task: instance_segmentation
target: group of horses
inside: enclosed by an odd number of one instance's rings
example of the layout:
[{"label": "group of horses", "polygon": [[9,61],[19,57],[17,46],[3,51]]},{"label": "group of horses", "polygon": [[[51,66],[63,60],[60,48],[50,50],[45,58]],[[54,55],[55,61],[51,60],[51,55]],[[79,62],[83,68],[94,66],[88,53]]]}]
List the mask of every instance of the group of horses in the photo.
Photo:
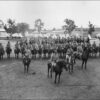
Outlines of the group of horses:
[{"label": "group of horses", "polygon": [[[89,56],[89,49],[88,48],[84,48],[84,49],[81,56],[79,58],[78,54],[74,53],[71,57],[71,61],[69,63],[68,60],[64,59],[59,59],[61,60],[57,61],[55,66],[53,66],[51,62],[48,62],[47,67],[48,65],[48,78],[50,76],[52,79],[52,75],[53,71],[55,74],[55,78],[54,82],[56,83],[57,79],[58,76],[58,84],[60,81],[60,77],[63,71],[64,68],[67,72],[68,70],[70,74],[71,73],[73,72],[73,69],[75,62],[76,59],[80,59],[82,62],[82,70],[84,68],[85,70],[86,68],[86,66]],[[83,67],[84,63],[86,65],[84,67]]]},{"label": "group of horses", "polygon": [[[38,46],[38,48],[35,47],[35,45],[32,49],[31,47],[30,49],[32,55],[32,58],[50,58],[50,56],[52,53],[53,52],[56,50],[57,50],[57,52],[62,58],[65,57],[67,51],[70,47],[71,45],[71,48],[75,51],[76,51],[78,46],[75,44],[72,45],[69,43],[65,44],[58,44],[60,45],[57,44],[54,46],[50,44],[49,43],[49,47],[48,44],[44,44],[43,46],[37,44]],[[6,47],[4,50],[3,46],[1,49],[0,47],[0,59],[3,58],[3,57],[6,51],[7,57],[8,58],[10,58],[10,53],[11,55],[12,51],[14,51],[15,57],[15,58],[19,58],[19,54],[23,55],[22,56],[22,58],[25,53],[25,46],[19,44],[19,47],[17,47],[13,49],[11,48],[13,47]],[[95,46],[89,45],[89,49],[90,55],[88,56],[95,56],[96,57],[99,52],[99,57],[100,55],[100,46]]]},{"label": "group of horses", "polygon": [[[81,57],[75,52],[73,52],[73,55],[71,57],[71,61],[70,63],[65,59],[67,51],[70,47],[71,46],[70,45],[66,45],[62,47],[58,46],[56,49],[56,50],[58,54],[61,59],[60,60],[56,62],[56,66],[52,66],[51,62],[50,62],[47,64],[48,68],[48,78],[49,76],[52,77],[52,74],[54,71],[55,75],[55,84],[58,76],[58,82],[60,82],[60,77],[63,71],[64,68],[67,72],[68,70],[70,74],[71,73],[73,72],[73,68],[76,61],[76,59],[80,59],[82,61],[82,69],[85,68],[86,70],[86,65],[89,57],[95,55],[95,57],[98,52],[100,55],[100,47],[96,47],[88,46],[85,48],[83,48],[83,51]],[[55,48],[43,48],[39,47],[38,49],[34,48],[30,50],[33,58],[34,55],[35,59],[38,54],[39,58],[42,58],[44,55],[44,58],[48,58],[49,59],[51,55],[55,50]],[[25,54],[25,48],[24,46],[20,46],[20,48],[18,47],[14,48],[14,50],[15,58],[19,58],[19,54],[21,54],[23,59],[24,68],[24,72],[27,72],[28,74],[28,70],[31,62],[31,59],[26,56],[24,56]],[[0,59],[3,59],[3,57],[6,51],[7,57],[8,58],[10,58],[10,55],[12,51],[13,51],[11,47],[6,47],[5,51],[4,48],[0,48]],[[77,46],[72,46],[74,47],[71,47],[73,49],[73,51],[78,51],[77,50]],[[84,63],[85,65],[85,67],[83,67]]]}]

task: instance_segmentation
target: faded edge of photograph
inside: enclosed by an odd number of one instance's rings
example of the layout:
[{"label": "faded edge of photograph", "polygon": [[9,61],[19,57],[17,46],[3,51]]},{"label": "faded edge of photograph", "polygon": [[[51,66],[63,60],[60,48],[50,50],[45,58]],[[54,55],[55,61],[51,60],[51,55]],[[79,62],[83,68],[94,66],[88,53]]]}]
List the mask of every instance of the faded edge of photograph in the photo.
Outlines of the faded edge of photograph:
[{"label": "faded edge of photograph", "polygon": [[56,0],[50,0],[52,1],[46,0],[41,1],[31,0],[25,0],[19,1],[20,0],[11,1],[13,0],[5,1],[0,1],[0,99],[9,100],[21,99],[26,100],[39,100],[37,99],[44,100],[100,100],[100,20],[100,16],[99,12],[100,8],[100,1],[90,1],[84,0],[86,1],[62,0],[64,1]]}]

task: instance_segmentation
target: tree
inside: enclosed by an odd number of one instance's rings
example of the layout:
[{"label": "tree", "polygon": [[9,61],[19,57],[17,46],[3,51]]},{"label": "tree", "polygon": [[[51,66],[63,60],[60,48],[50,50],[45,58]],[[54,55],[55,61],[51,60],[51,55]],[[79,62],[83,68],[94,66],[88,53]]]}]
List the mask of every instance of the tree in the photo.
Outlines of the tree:
[{"label": "tree", "polygon": [[25,36],[25,32],[29,30],[29,24],[25,23],[17,23],[17,32],[23,34],[21,35]]},{"label": "tree", "polygon": [[92,35],[92,34],[95,30],[94,25],[90,23],[92,22],[89,21],[89,25],[88,34]]},{"label": "tree", "polygon": [[42,19],[37,19],[35,22],[35,26],[36,30],[40,33],[44,25],[44,23],[40,20]]},{"label": "tree", "polygon": [[17,32],[17,26],[15,25],[15,21],[11,19],[8,19],[7,22],[8,23],[4,25],[4,29],[5,29],[7,33],[9,33],[11,37],[13,36],[11,35]]},{"label": "tree", "polygon": [[64,22],[67,24],[62,27],[65,31],[65,33],[67,33],[71,34],[71,33],[76,27],[75,22],[74,21],[69,19],[65,19]]}]

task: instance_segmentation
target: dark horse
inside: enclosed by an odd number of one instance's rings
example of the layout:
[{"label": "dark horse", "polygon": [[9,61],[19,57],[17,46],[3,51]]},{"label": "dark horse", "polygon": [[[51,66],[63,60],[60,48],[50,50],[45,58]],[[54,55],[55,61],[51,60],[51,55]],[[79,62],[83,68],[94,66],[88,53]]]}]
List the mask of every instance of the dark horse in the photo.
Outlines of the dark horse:
[{"label": "dark horse", "polygon": [[0,47],[0,59],[3,59],[3,56],[5,53],[3,46],[1,49]]},{"label": "dark horse", "polygon": [[16,57],[18,60],[19,56],[20,50],[17,46],[14,50],[15,55],[15,59]]},{"label": "dark horse", "polygon": [[55,81],[54,81],[56,84],[57,75],[58,77],[58,84],[60,81],[60,77],[62,73],[63,69],[63,68],[67,70],[66,63],[64,60],[59,60],[58,63],[57,61],[55,66],[52,66],[51,62],[48,63],[48,76],[49,78],[49,73],[50,71],[50,75],[52,79],[52,74],[54,71],[55,75]]},{"label": "dark horse", "polygon": [[25,48],[23,47],[22,46],[20,51],[22,55],[22,59],[25,54]]},{"label": "dark horse", "polygon": [[24,68],[24,72],[27,72],[28,73],[29,68],[31,60],[28,56],[25,56],[23,59]]},{"label": "dark horse", "polygon": [[83,68],[84,63],[85,65],[85,70],[87,66],[86,67],[89,56],[89,48],[87,47],[86,46],[83,50],[82,57],[82,70]]},{"label": "dark horse", "polygon": [[7,58],[10,58],[10,53],[11,55],[12,49],[11,48],[7,46],[6,48]]}]

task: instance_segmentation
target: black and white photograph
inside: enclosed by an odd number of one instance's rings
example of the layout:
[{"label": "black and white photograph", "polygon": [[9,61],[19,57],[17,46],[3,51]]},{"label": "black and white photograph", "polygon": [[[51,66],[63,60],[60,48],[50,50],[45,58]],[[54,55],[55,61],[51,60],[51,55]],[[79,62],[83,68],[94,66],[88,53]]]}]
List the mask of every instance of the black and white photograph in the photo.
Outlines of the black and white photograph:
[{"label": "black and white photograph", "polygon": [[0,99],[7,100],[49,100],[100,100],[100,1],[88,1],[84,0],[78,1],[63,1],[51,0],[46,1],[46,0],[41,1],[23,0],[8,1],[0,1]]}]

